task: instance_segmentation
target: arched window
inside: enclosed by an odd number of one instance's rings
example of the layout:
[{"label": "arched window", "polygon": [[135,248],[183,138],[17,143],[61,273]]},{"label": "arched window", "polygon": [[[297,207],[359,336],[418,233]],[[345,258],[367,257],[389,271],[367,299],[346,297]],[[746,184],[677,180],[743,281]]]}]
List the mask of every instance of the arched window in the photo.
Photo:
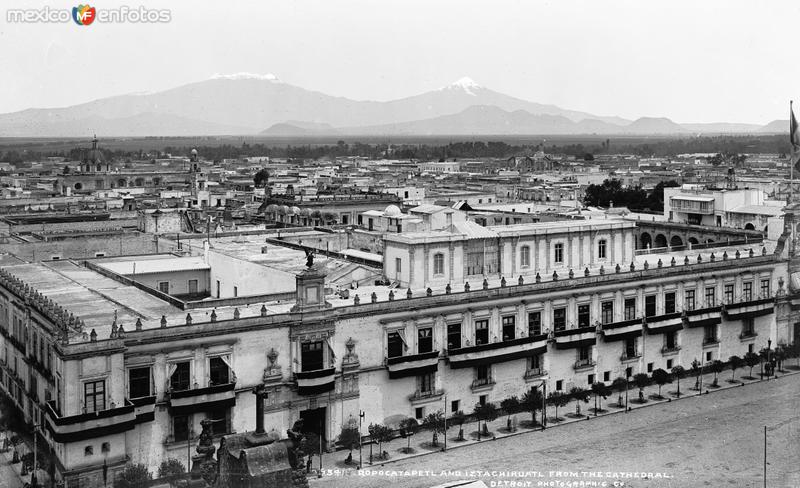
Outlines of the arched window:
[{"label": "arched window", "polygon": [[525,245],[521,247],[520,254],[520,259],[521,265],[522,267],[526,267],[530,266],[530,247],[526,245]]},{"label": "arched window", "polygon": [[434,267],[433,271],[434,275],[444,275],[444,255],[441,253],[434,254],[433,267]]},{"label": "arched window", "polygon": [[607,242],[605,239],[602,239],[598,241],[598,259],[606,259]]},{"label": "arched window", "polygon": [[86,446],[84,450],[84,454],[85,456],[89,456],[93,455],[93,446],[89,445],[90,446]]}]

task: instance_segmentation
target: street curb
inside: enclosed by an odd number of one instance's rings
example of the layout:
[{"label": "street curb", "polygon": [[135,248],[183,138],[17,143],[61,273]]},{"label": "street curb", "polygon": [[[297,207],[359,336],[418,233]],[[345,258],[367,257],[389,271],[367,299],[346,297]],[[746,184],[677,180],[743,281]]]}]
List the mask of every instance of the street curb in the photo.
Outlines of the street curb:
[{"label": "street curb", "polygon": [[[729,386],[713,389],[707,389],[707,393],[698,393],[679,397],[671,400],[662,400],[654,401],[631,408],[630,412],[623,409],[608,412],[595,416],[590,416],[586,419],[567,422],[562,422],[545,428],[544,431],[563,426],[575,423],[584,422],[593,418],[600,418],[622,413],[630,413],[638,409],[650,407],[696,397],[714,392],[724,391],[753,384],[771,381],[768,379],[761,378],[747,383],[738,384],[740,386]],[[437,450],[418,453],[396,459],[389,459],[379,464],[375,464],[362,466],[362,469],[367,469],[380,468],[388,464],[403,461],[433,454],[447,452],[454,449],[500,440],[524,434],[529,434],[537,432],[542,432],[542,429],[529,429],[527,430],[522,430],[484,441],[478,441],[467,443],[460,443],[448,448],[447,451]],[[785,370],[781,376],[771,377],[774,382],[786,376],[800,374],[800,370]],[[325,476],[310,476],[308,481],[313,482],[323,481]],[[352,470],[352,475],[357,475],[358,470],[354,468],[340,468],[338,467],[333,469],[346,470]]]}]

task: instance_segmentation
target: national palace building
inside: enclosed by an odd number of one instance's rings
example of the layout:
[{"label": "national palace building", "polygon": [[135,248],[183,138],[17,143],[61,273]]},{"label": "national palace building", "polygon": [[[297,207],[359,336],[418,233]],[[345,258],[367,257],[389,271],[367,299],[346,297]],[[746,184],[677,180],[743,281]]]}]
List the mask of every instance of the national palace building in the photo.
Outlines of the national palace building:
[{"label": "national palace building", "polygon": [[[71,487],[102,486],[104,465],[112,476],[127,463],[144,463],[153,471],[168,457],[185,460],[205,418],[214,419],[214,435],[254,430],[257,401],[267,431],[285,432],[300,417],[332,447],[343,425],[365,412],[364,426],[400,417],[420,418],[436,410],[470,412],[477,402],[496,402],[544,383],[549,391],[564,391],[624,376],[721,359],[797,340],[800,333],[792,303],[800,298],[793,272],[793,238],[788,230],[776,239],[639,249],[640,223],[622,217],[485,227],[463,220],[437,230],[383,235],[381,281],[335,290],[324,257],[294,275],[265,277],[241,271],[235,263],[212,259],[213,241],[183,253],[14,264],[0,268],[0,386],[31,426],[36,425],[55,457],[57,478]],[[241,276],[239,283],[218,278],[229,269]],[[282,287],[264,280],[283,280]],[[676,232],[674,225],[660,231]]]}]

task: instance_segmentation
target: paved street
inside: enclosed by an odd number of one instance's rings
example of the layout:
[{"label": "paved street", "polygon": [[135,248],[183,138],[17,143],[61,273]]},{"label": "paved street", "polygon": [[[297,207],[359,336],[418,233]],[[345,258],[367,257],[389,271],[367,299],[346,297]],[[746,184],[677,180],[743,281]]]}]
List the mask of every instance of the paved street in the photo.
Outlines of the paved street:
[{"label": "paved street", "polygon": [[[548,429],[462,447],[454,450],[399,461],[370,469],[431,471],[458,470],[461,476],[405,476],[394,478],[383,476],[354,476],[332,477],[311,481],[318,488],[382,486],[391,484],[392,488],[433,486],[451,480],[480,479],[490,486],[492,482],[532,482],[531,486],[570,486],[537,482],[606,482],[623,481],[625,486],[638,487],[718,486],[749,487],[763,486],[763,429],[768,426],[768,487],[800,486],[800,375],[795,374],[766,382],[760,382],[714,392],[708,395],[659,404],[625,413],[613,414]],[[617,477],[590,478],[581,471],[664,473],[671,478],[640,479]],[[486,470],[540,471],[544,477],[538,478],[468,475],[467,471]],[[550,471],[569,471],[578,476],[550,475]]]}]

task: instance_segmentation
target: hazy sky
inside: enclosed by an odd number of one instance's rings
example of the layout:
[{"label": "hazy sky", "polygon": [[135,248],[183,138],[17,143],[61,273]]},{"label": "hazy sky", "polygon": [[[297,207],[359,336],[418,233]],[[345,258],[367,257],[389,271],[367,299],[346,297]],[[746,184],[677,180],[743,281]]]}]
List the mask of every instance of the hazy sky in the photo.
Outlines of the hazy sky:
[{"label": "hazy sky", "polygon": [[800,63],[797,58],[800,2],[788,1],[603,1],[527,0],[461,1],[363,0],[156,1],[91,3],[99,9],[122,5],[171,9],[170,24],[10,24],[6,17],[6,8],[71,8],[78,3],[20,0],[0,5],[0,80],[0,114],[32,107],[64,106],[128,92],[158,91],[211,77],[214,73],[272,73],[288,83],[334,95],[360,99],[384,100],[419,94],[467,75],[485,87],[524,99],[604,115],[669,117],[678,122],[706,122],[719,121],[764,123],[787,118],[789,98],[800,98]]}]

